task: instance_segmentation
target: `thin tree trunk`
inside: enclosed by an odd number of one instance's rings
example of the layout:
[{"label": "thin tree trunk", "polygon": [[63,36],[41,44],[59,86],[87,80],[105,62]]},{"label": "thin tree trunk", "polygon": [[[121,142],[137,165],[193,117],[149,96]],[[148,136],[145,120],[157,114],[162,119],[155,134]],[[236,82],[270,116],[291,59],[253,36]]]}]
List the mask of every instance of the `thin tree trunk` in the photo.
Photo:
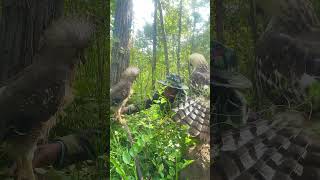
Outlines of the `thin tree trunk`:
[{"label": "thin tree trunk", "polygon": [[131,30],[133,14],[133,5],[132,0],[118,0],[116,4],[115,18],[113,34],[112,58],[111,69],[111,85],[112,85],[116,84],[119,80],[123,71],[129,66],[130,56],[130,42]]},{"label": "thin tree trunk", "polygon": [[176,61],[175,60],[177,55],[176,48],[177,50],[176,45],[176,39],[177,39],[175,34],[173,34],[172,37],[172,58],[175,63]]},{"label": "thin tree trunk", "polygon": [[180,66],[181,68],[180,61],[181,45],[181,39],[182,23],[182,8],[183,8],[182,4],[182,0],[180,0],[179,16],[178,29],[179,27],[178,38],[178,42],[177,57],[177,67],[178,75],[180,75]]},{"label": "thin tree trunk", "polygon": [[39,48],[40,44],[40,38],[43,32],[53,19],[59,18],[63,13],[64,0],[27,0],[29,1],[21,0],[2,0],[2,12],[0,26],[0,82],[4,81],[13,76],[32,63],[33,57]]},{"label": "thin tree trunk", "polygon": [[154,2],[154,16],[153,33],[153,50],[152,67],[152,88],[154,91],[155,87],[155,80],[156,64],[156,56],[157,46],[156,48],[157,42],[157,4],[158,4],[156,0]]},{"label": "thin tree trunk", "polygon": [[216,14],[215,13],[216,17],[216,20],[215,18],[216,24],[216,30],[217,40],[223,43],[224,42],[223,27],[223,19],[224,13],[223,0],[215,0]]},{"label": "thin tree trunk", "polygon": [[195,50],[194,41],[195,35],[195,33],[196,29],[195,31],[196,25],[196,20],[194,17],[193,27],[191,41],[191,52],[193,53]]},{"label": "thin tree trunk", "polygon": [[194,43],[195,39],[194,41],[196,30],[196,26],[198,19],[197,20],[196,10],[196,6],[195,8],[196,4],[195,5],[196,1],[195,0],[193,4],[192,2],[192,7],[193,23],[192,30],[191,45],[191,53],[194,53],[195,49],[195,44],[194,46],[195,41]]},{"label": "thin tree trunk", "polygon": [[162,34],[162,38],[164,46],[165,61],[166,67],[166,74],[167,76],[170,72],[170,66],[169,62],[168,53],[167,40],[164,24],[162,10],[162,8],[160,0],[158,0],[159,9],[160,15],[160,21]]},{"label": "thin tree trunk", "polygon": [[256,0],[250,0],[250,18],[249,16],[250,21],[250,25],[252,33],[252,35],[254,43],[254,49],[256,49],[256,44],[258,37],[257,29],[256,14]]},{"label": "thin tree trunk", "polygon": [[[256,60],[256,50],[258,35],[257,30],[256,13],[256,0],[250,0],[250,14],[249,19],[251,31],[253,42],[254,50],[253,50],[254,52],[252,58],[253,56],[253,68],[250,69],[256,70],[258,66],[257,65],[258,62]],[[262,98],[261,93],[258,87],[260,86],[257,83],[254,87],[254,91],[256,99],[260,99]],[[255,72],[251,72],[255,83],[259,82],[258,81],[257,77],[253,74],[255,74]],[[262,105],[260,100],[258,100],[257,103],[257,108],[261,107],[261,105]]]},{"label": "thin tree trunk", "polygon": [[[193,20],[192,34],[191,41],[191,52],[190,54],[195,52],[195,44],[194,46],[195,40],[195,35],[196,29],[197,19],[195,13],[196,12],[195,9],[194,5],[192,6]],[[189,64],[188,67],[188,77],[191,77],[191,69]],[[188,85],[190,86],[190,81],[188,81]]]}]

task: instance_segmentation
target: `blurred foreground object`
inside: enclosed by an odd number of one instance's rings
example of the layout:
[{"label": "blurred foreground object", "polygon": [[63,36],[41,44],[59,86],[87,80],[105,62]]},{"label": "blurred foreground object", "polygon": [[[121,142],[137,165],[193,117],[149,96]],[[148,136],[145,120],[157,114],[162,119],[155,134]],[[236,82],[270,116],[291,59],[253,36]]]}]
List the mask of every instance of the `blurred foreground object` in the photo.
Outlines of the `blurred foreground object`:
[{"label": "blurred foreground object", "polygon": [[302,123],[305,119],[303,115],[297,112],[283,112],[274,116],[273,121],[258,119],[243,126],[238,129],[228,131],[223,133],[220,138],[214,139],[214,145],[215,149],[214,154],[214,163],[210,174],[213,179],[226,180],[232,180],[236,179],[251,180],[265,179],[278,180],[320,180],[320,148],[319,144],[313,143],[312,139],[308,137],[308,134],[301,129]]},{"label": "blurred foreground object", "polygon": [[264,32],[261,36],[257,44],[256,71],[257,80],[256,85],[260,95],[264,95],[270,99],[274,104],[281,105],[286,105],[290,106],[295,105],[305,104],[309,97],[313,101],[315,97],[307,90],[316,83],[319,83],[320,69],[320,25],[319,20],[309,0],[292,0],[288,1],[284,0],[273,0],[269,1],[263,0],[257,0],[258,7],[264,11],[264,13],[271,17],[270,21]]},{"label": "blurred foreground object", "polygon": [[8,80],[0,90],[0,136],[1,142],[6,142],[7,151],[11,157],[15,159],[17,166],[17,179],[22,180],[35,180],[32,166],[32,162],[35,148],[40,137],[47,134],[50,129],[55,123],[55,114],[63,110],[64,106],[70,103],[70,93],[76,65],[80,62],[79,56],[88,45],[94,30],[93,25],[84,19],[76,18],[64,18],[56,21],[45,31],[43,45],[38,53],[35,57],[34,63],[11,79]]}]

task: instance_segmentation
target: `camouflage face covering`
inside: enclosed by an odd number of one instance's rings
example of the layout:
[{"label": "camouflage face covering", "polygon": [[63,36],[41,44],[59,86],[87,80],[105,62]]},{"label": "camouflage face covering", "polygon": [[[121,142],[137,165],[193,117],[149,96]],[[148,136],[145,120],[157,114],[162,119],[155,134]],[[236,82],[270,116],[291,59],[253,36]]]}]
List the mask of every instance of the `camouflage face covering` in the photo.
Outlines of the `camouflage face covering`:
[{"label": "camouflage face covering", "polygon": [[251,88],[252,84],[250,80],[249,80],[241,74],[237,72],[236,73],[237,67],[237,58],[235,52],[231,49],[226,47],[221,43],[217,41],[212,41],[212,51],[213,63],[212,65],[214,69],[213,70],[213,79],[211,79],[211,82],[215,85],[213,86],[218,86],[231,88],[244,89]]},{"label": "camouflage face covering", "polygon": [[187,94],[186,90],[189,88],[183,84],[183,80],[182,79],[179,75],[173,74],[169,74],[166,78],[166,80],[164,81],[157,81],[160,83],[165,86],[173,88],[178,90],[177,94],[176,94],[174,99],[174,103],[172,102],[171,106],[175,106],[177,102],[178,103],[185,100]]},{"label": "camouflage face covering", "polygon": [[235,53],[234,50],[231,49],[226,47],[221,43],[217,41],[212,41],[212,47],[213,67],[217,69],[231,71],[235,71],[233,70],[237,69],[237,58]]}]

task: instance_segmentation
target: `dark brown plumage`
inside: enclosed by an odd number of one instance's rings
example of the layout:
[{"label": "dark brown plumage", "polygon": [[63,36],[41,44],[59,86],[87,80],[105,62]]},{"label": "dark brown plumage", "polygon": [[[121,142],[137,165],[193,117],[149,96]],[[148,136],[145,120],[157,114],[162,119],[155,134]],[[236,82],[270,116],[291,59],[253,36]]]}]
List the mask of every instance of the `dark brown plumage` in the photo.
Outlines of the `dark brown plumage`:
[{"label": "dark brown plumage", "polygon": [[22,179],[35,180],[33,172],[32,165],[33,154],[38,140],[41,135],[49,130],[54,122],[54,116],[69,101],[67,96],[70,92],[70,86],[73,79],[75,68],[79,61],[78,55],[87,47],[91,36],[93,32],[93,25],[84,20],[73,18],[65,18],[54,22],[45,32],[44,37],[44,43],[39,52],[34,59],[34,63],[28,67],[22,72],[5,83],[3,88],[0,92],[0,136],[1,142],[6,142],[9,154],[16,159],[18,174],[18,179]]},{"label": "dark brown plumage", "polygon": [[111,104],[114,106],[114,105],[118,105],[125,99],[130,95],[131,91],[132,85],[139,73],[139,68],[133,67],[128,67],[122,74],[120,81],[115,85],[114,85],[110,91]]},{"label": "dark brown plumage", "polygon": [[320,22],[309,0],[292,0],[288,1],[282,0],[274,0],[268,1],[264,0],[260,0],[256,3],[263,9],[265,13],[272,17],[265,31],[259,39],[257,46],[257,55],[256,60],[257,64],[256,73],[257,80],[256,82],[260,92],[262,92],[276,104],[303,104],[306,100],[307,94],[306,90],[315,82],[319,81],[317,77],[320,75],[320,45],[320,27],[319,29]]}]

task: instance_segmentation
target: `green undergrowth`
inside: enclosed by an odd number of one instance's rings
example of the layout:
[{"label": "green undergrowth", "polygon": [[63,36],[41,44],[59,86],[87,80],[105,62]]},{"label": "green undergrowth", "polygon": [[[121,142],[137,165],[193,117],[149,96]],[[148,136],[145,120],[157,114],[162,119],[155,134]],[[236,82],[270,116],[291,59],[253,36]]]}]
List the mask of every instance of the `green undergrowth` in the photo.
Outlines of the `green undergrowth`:
[{"label": "green undergrowth", "polygon": [[180,126],[171,119],[171,115],[160,110],[160,104],[154,104],[151,108],[144,110],[132,115],[126,115],[124,118],[127,122],[135,142],[131,148],[126,131],[121,126],[118,122],[114,121],[111,124],[111,151],[110,155],[111,167],[110,171],[111,175],[111,179],[137,179],[134,161],[133,157],[137,157],[140,160],[143,174],[144,177],[148,177],[152,179],[177,179],[179,171],[191,163],[192,161],[184,158],[184,155],[189,147],[193,145],[195,142],[187,133],[187,128],[183,126]]}]

